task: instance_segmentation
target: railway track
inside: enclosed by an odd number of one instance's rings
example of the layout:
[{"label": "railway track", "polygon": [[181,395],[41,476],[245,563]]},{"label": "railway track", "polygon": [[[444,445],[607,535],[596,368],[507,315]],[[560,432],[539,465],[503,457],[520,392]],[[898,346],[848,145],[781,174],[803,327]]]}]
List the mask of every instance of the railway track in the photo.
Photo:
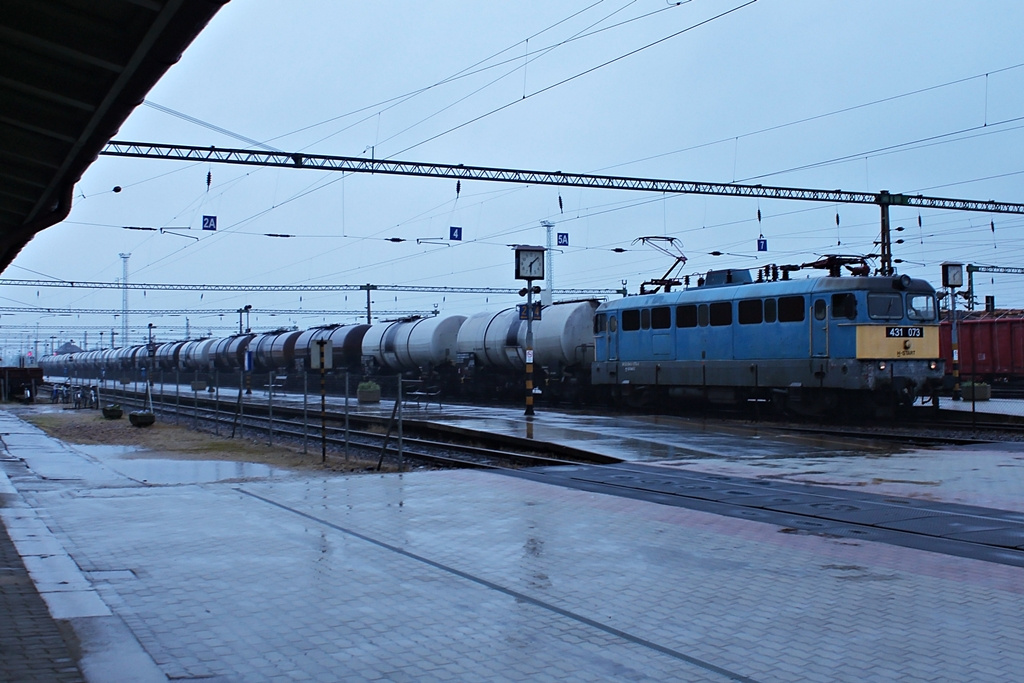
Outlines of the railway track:
[{"label": "railway track", "polygon": [[[400,431],[397,424],[384,417],[353,413],[348,415],[331,410],[325,413],[322,434],[319,413],[285,405],[270,405],[263,403],[246,403],[240,415],[235,412],[237,402],[224,400],[213,400],[196,396],[191,401],[165,402],[154,401],[153,408],[159,419],[172,419],[177,423],[210,430],[219,435],[258,434],[270,442],[288,440],[291,444],[303,443],[307,450],[323,449],[325,456],[335,460],[356,452],[361,459],[377,459],[379,469],[384,461],[401,466],[407,461],[433,467],[488,468],[514,468],[578,464],[582,463],[599,464],[619,462],[617,459],[559,445],[470,430],[418,420],[402,420]],[[117,396],[126,411],[142,409],[145,400],[141,393],[124,392]]]},{"label": "railway track", "polygon": [[[1024,567],[1024,524],[1017,513],[965,505],[902,498],[810,484],[725,475],[618,460],[542,442],[512,443],[512,437],[461,430],[416,420],[405,422],[400,445],[396,431],[388,432],[384,417],[350,414],[347,430],[342,413],[330,412],[323,435],[331,461],[341,460],[347,452],[358,451],[360,460],[385,461],[402,469],[406,463],[439,468],[484,468],[545,483],[683,507],[777,525],[786,533],[804,533],[880,542]],[[222,409],[234,407],[229,401],[220,401],[221,411],[213,410],[214,401],[196,399],[193,404],[155,404],[158,419],[199,426],[226,435],[232,428],[268,440],[307,441],[318,447],[321,436],[319,424],[303,423],[303,410],[285,406],[273,406],[274,421],[266,404],[248,403],[241,417]],[[986,440],[975,436],[959,436],[946,432],[916,434],[903,431],[854,430],[845,428],[838,435],[835,427],[759,424],[757,428],[835,437],[848,447],[851,439],[898,441],[915,445],[970,444]],[[125,394],[121,399],[127,409],[141,407],[142,396]]]}]

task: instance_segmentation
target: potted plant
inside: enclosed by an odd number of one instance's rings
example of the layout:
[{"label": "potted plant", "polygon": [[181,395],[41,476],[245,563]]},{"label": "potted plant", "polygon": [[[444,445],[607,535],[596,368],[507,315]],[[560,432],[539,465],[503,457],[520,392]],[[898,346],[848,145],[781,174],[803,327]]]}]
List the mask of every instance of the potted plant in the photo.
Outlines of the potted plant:
[{"label": "potted plant", "polygon": [[102,409],[102,413],[105,419],[120,419],[123,414],[123,410],[119,404],[114,403],[106,405]]},{"label": "potted plant", "polygon": [[129,418],[132,425],[138,427],[142,427],[151,426],[155,421],[155,414],[151,411],[134,411],[129,413]]},{"label": "potted plant", "polygon": [[376,382],[369,380],[360,383],[357,387],[357,400],[361,403],[379,403],[381,398],[381,388]]},{"label": "potted plant", "polygon": [[991,387],[988,383],[966,381],[962,385],[962,396],[963,400],[972,401],[985,401],[991,399]]}]

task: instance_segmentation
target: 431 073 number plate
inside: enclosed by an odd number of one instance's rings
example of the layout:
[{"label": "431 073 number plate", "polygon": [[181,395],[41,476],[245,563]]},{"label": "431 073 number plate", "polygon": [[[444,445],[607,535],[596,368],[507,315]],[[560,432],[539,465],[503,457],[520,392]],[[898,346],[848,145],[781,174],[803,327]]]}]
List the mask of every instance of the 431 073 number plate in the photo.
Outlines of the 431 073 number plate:
[{"label": "431 073 number plate", "polygon": [[923,327],[906,327],[886,326],[886,338],[923,338]]}]

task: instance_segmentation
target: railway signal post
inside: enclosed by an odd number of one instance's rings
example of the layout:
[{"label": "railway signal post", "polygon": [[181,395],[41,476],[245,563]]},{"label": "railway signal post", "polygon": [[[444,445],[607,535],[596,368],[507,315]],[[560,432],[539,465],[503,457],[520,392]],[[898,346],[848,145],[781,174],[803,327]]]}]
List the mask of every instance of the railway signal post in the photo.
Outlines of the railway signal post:
[{"label": "railway signal post", "polygon": [[[333,351],[331,339],[318,339],[316,343],[319,351],[311,354],[310,362],[312,369],[319,369],[320,377],[320,388],[321,408],[320,412],[321,422],[321,446],[322,462],[326,462],[326,370],[332,368]],[[347,386],[346,388],[346,405],[347,403]]]},{"label": "railway signal post", "polygon": [[527,299],[525,310],[525,318],[527,326],[525,355],[526,375],[526,401],[525,416],[534,416],[533,357],[533,342],[532,323],[535,318],[533,302],[533,293],[539,293],[539,287],[534,288],[533,281],[544,278],[544,256],[545,248],[537,246],[517,245],[515,249],[515,279],[527,280],[527,287],[519,292],[521,296],[525,295]]}]

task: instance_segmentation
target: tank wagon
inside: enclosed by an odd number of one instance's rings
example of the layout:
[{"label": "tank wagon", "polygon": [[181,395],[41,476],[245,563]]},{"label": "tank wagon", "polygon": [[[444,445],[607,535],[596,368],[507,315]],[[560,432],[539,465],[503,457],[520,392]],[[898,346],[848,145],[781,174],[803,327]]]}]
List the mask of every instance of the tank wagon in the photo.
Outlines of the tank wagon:
[{"label": "tank wagon", "polygon": [[401,372],[422,370],[429,372],[446,365],[452,365],[456,359],[457,335],[467,316],[459,315],[440,315],[428,318],[414,317],[371,325],[363,338],[362,351],[368,371],[372,374],[386,371]]},{"label": "tank wagon", "polygon": [[893,277],[839,276],[837,267],[829,277],[788,280],[754,282],[749,271],[712,271],[699,287],[679,291],[636,296],[602,304],[595,317],[596,357],[592,367],[592,383],[609,388],[614,396],[636,405],[655,400],[689,399],[717,403],[734,403],[753,399],[773,402],[804,412],[834,412],[854,406],[868,408],[910,404],[918,395],[934,393],[941,384],[944,365],[939,352],[939,327],[935,291],[929,283],[905,275]]},{"label": "tank wagon", "polygon": [[[541,318],[532,323],[535,378],[535,385],[540,387],[550,401],[578,400],[580,388],[589,385],[590,366],[594,358],[593,319],[599,302],[592,300],[552,304],[541,309]],[[527,325],[515,307],[496,312],[482,312],[469,317],[460,328],[457,339],[458,365],[463,385],[469,387],[477,395],[498,397],[519,395],[524,389],[525,356]]]}]

